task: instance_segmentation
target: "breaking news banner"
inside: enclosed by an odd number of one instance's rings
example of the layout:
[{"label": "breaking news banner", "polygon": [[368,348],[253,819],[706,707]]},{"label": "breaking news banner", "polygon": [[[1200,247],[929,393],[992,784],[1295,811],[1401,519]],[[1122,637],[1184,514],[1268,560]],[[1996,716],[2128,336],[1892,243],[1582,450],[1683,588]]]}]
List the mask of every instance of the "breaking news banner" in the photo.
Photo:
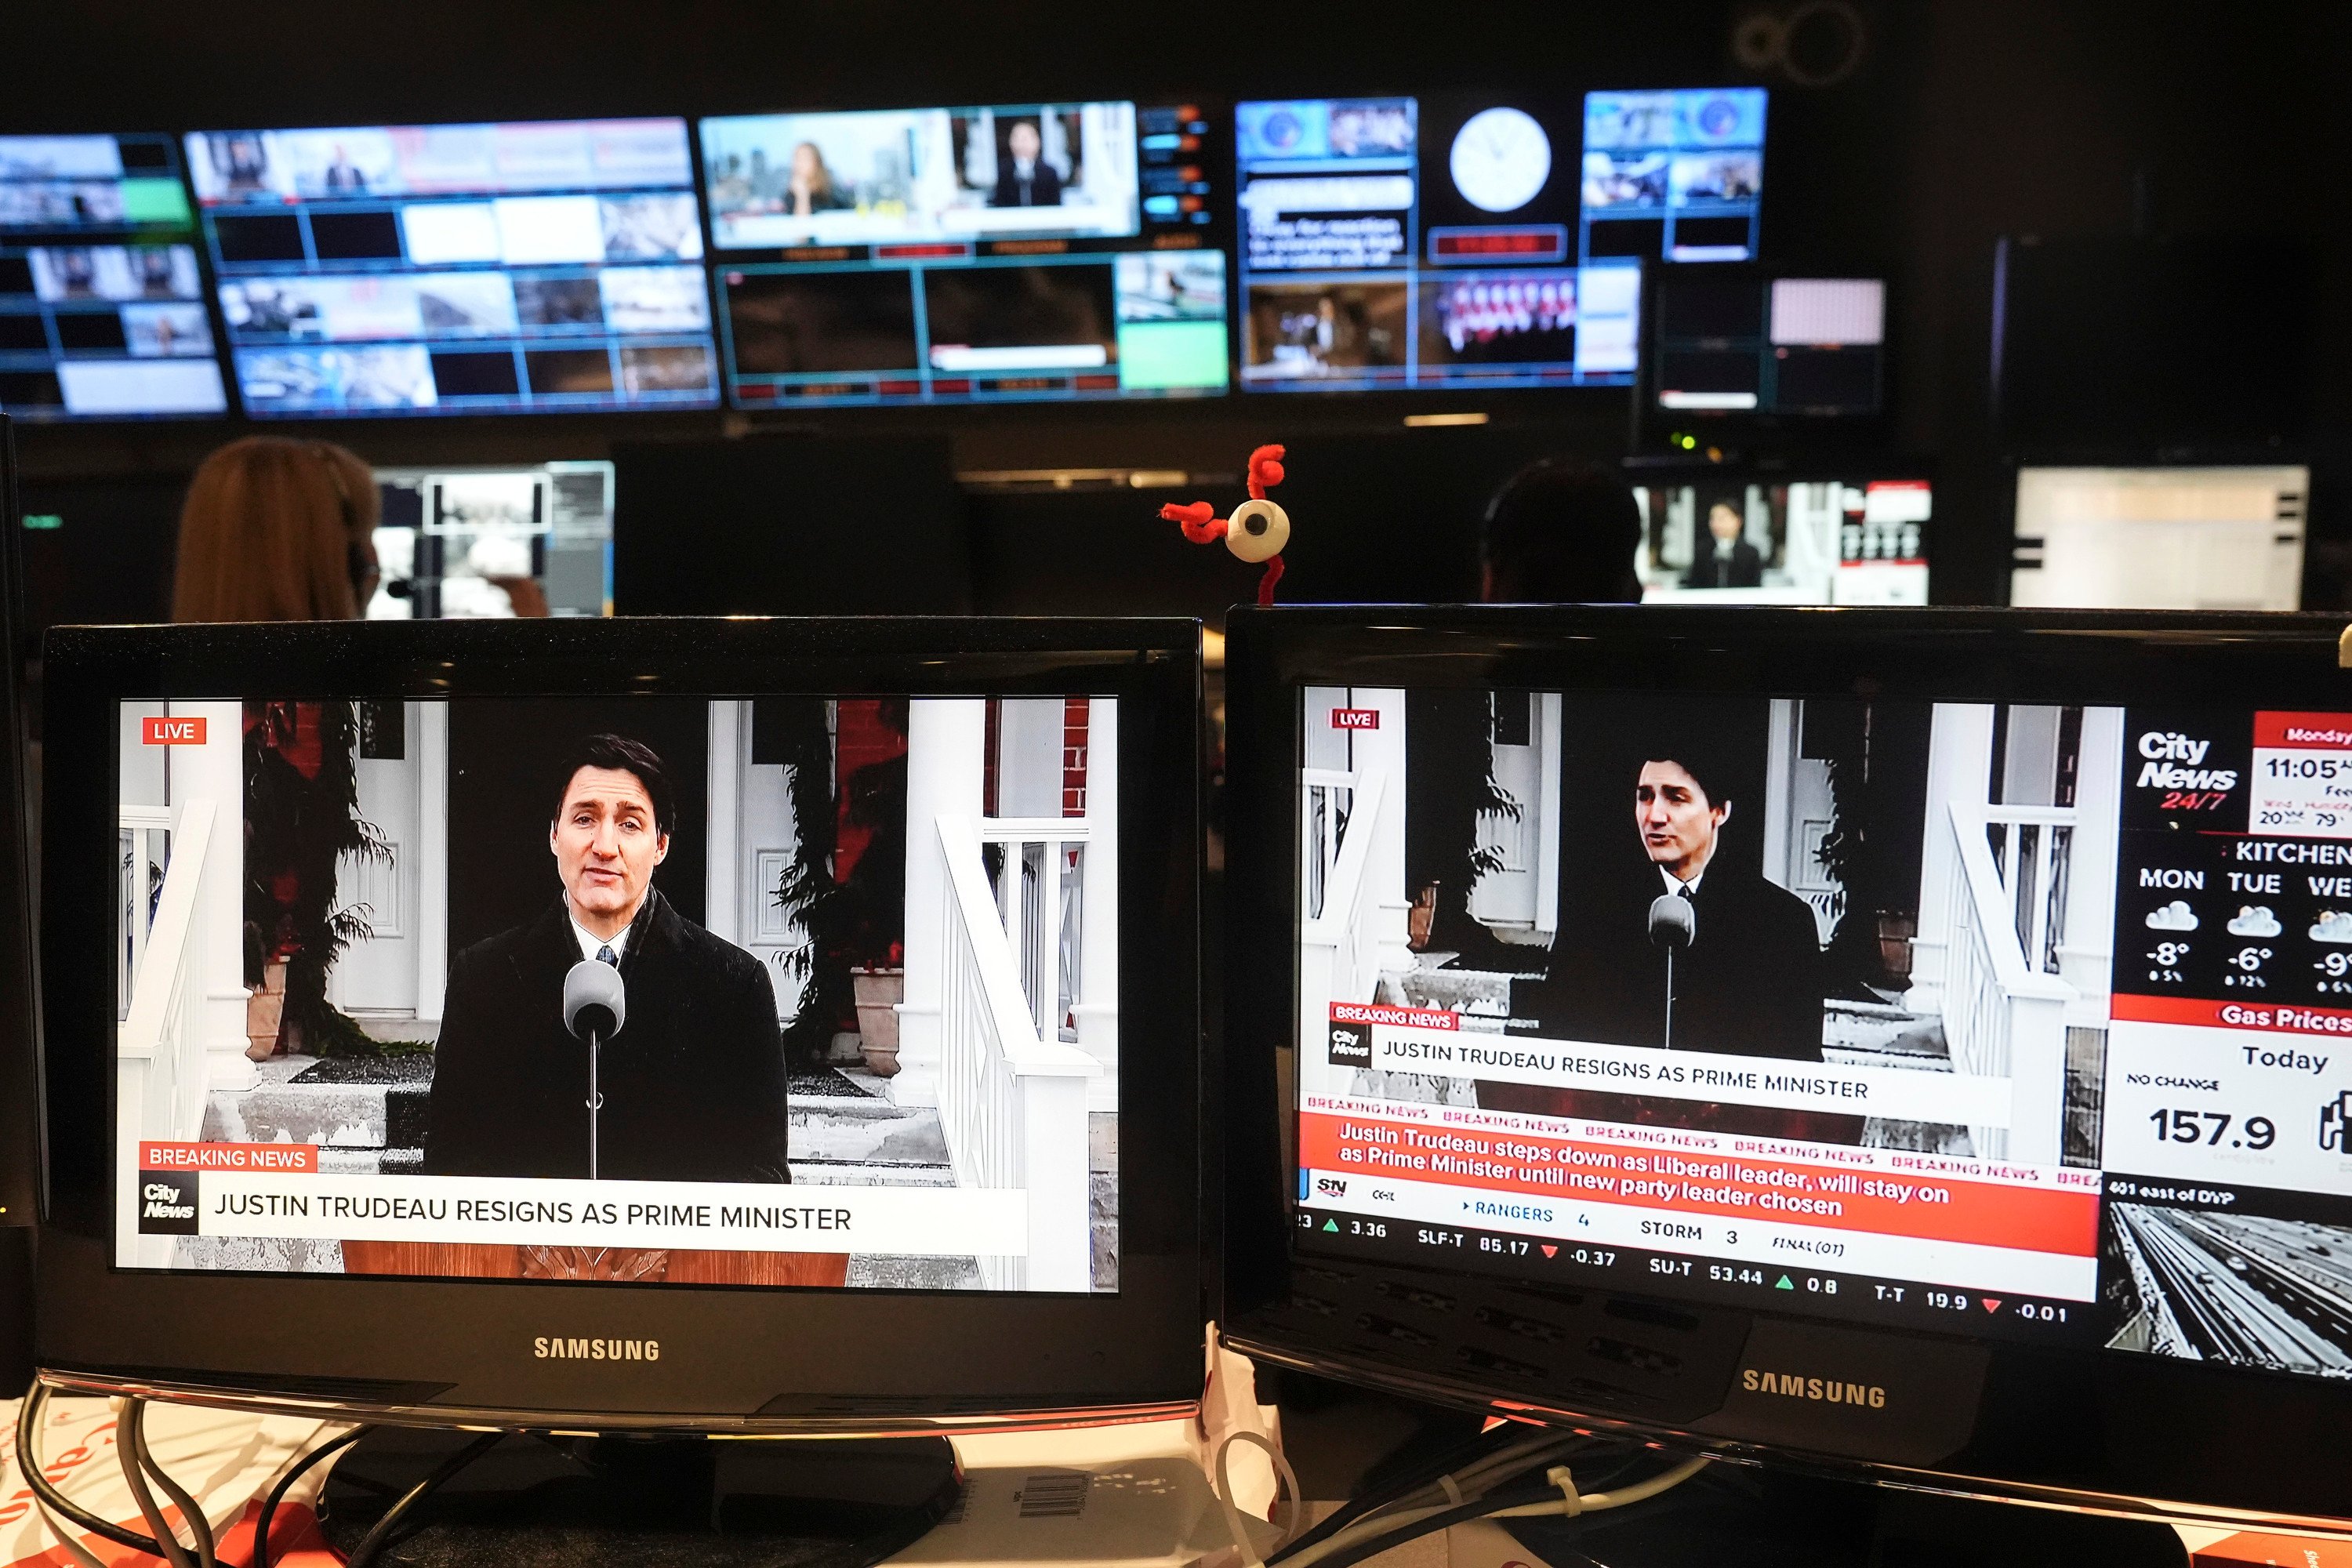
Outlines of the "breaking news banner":
[{"label": "breaking news banner", "polygon": [[762,696],[126,702],[118,730],[119,836],[106,844],[129,922],[117,979],[122,1131],[116,1151],[116,1262],[124,1268],[625,1280],[636,1283],[1079,1292],[1118,1289],[1118,703],[1088,695],[941,699]]}]

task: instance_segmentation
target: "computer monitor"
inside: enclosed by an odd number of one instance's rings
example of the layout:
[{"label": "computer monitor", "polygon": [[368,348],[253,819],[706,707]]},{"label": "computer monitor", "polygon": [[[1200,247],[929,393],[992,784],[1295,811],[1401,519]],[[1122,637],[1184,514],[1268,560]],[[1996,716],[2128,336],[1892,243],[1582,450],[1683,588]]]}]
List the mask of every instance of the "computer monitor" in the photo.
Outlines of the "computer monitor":
[{"label": "computer monitor", "polygon": [[1199,846],[1198,626],[1189,621],[866,620],[63,628],[50,637],[47,863],[83,868],[48,883],[53,1222],[41,1251],[41,1367],[53,1383],[368,1410],[416,1423],[904,1430],[935,1418],[1183,1407],[1198,1397],[1203,1280],[1195,900]]},{"label": "computer monitor", "polygon": [[1578,258],[1587,262],[1602,258],[1658,258],[1674,262],[1750,261],[1759,252],[1768,91],[1759,88],[1587,92],[1584,106]]},{"label": "computer monitor", "polygon": [[2291,610],[2300,607],[2310,471],[2302,466],[2208,468],[2021,468],[2017,480],[2011,602],[2018,607]]},{"label": "computer monitor", "polygon": [[1224,225],[1213,195],[1220,155],[1210,122],[1197,106],[1106,100],[705,118],[699,130],[732,402],[745,408],[1190,397],[1223,394],[1228,384]]},{"label": "computer monitor", "polygon": [[1444,95],[1244,101],[1236,107],[1236,153],[1241,183],[1242,384],[1248,391],[1344,391],[1626,384],[1635,373],[1642,269],[1629,255],[1591,265],[1575,244],[1574,112],[1549,100]]},{"label": "computer monitor", "polygon": [[1643,518],[1643,540],[1636,560],[1645,603],[1683,603],[1888,605],[1928,604],[1932,484],[1918,478],[1810,478],[1738,470],[1643,474],[1633,490]]},{"label": "computer monitor", "polygon": [[1228,1335],[1259,1358],[1511,1415],[1664,1434],[1942,1489],[2186,1512],[2352,1518],[2352,1479],[2305,1433],[2332,1429],[2352,1406],[2352,1168],[2346,1165],[2347,860],[2352,680],[2338,665],[2342,617],[1932,611],[1474,607],[1243,611],[1227,640],[1228,862],[1261,874],[1229,879]]},{"label": "computer monitor", "polygon": [[245,410],[256,417],[387,416],[715,407],[719,394],[703,246],[686,123],[677,118],[191,132],[185,142]]},{"label": "computer monitor", "polygon": [[23,421],[218,416],[226,412],[226,393],[200,279],[192,213],[174,142],[163,134],[0,136],[0,408]]},{"label": "computer monitor", "polygon": [[603,616],[612,613],[612,535],[614,466],[609,460],[554,461],[525,468],[378,468],[376,474],[382,510],[374,542],[382,575],[365,613],[368,619],[500,618],[537,613],[541,602],[551,616]]},{"label": "computer monitor", "polygon": [[1643,424],[1685,433],[1679,445],[1693,448],[1724,430],[1790,429],[1801,426],[1875,419],[1885,410],[1886,289],[1881,279],[1784,275],[1738,268],[1721,272],[1669,270],[1654,285],[1654,314],[1647,352],[1642,414]]},{"label": "computer monitor", "polygon": [[41,1036],[33,910],[32,806],[28,793],[28,756],[19,705],[23,673],[13,435],[9,416],[0,413],[0,974],[6,976],[0,987],[0,1398],[21,1394],[32,1372],[31,1237],[39,1214],[41,1127],[37,1042]]}]

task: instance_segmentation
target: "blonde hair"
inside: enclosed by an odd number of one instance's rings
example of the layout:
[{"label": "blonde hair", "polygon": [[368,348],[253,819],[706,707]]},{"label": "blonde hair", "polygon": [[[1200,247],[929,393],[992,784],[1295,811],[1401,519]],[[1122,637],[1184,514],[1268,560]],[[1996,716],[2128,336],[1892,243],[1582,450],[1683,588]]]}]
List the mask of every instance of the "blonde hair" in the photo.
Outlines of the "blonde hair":
[{"label": "blonde hair", "polygon": [[373,472],[354,453],[328,442],[253,436],[233,442],[208,456],[193,478],[181,517],[172,613],[177,623],[353,619],[363,613],[354,579],[353,562],[370,560],[381,505]]}]

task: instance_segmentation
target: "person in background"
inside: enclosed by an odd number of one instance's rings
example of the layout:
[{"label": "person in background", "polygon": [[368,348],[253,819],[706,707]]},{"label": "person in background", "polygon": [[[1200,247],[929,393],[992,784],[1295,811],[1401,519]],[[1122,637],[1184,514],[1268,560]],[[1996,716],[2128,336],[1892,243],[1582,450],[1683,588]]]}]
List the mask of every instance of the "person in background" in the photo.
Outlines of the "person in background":
[{"label": "person in background", "polygon": [[370,467],[347,448],[319,441],[258,435],[233,442],[207,457],[193,478],[182,511],[173,601],[173,620],[179,622],[298,621],[360,618],[377,584],[378,564],[373,541],[381,502]]},{"label": "person in background", "polygon": [[[182,509],[171,616],[175,622],[257,622],[362,619],[377,589],[380,571],[373,536],[380,516],[380,497],[373,473],[363,460],[345,447],[321,441],[260,436],[239,439],[212,453],[196,469]],[[507,593],[518,617],[542,617],[550,613],[542,586],[526,576],[491,579]]]},{"label": "person in background", "polygon": [[1031,120],[1015,121],[1005,134],[1008,158],[1001,162],[999,175],[989,205],[997,207],[1060,205],[1063,198],[1062,178],[1055,168],[1042,161],[1042,137],[1037,124]]},{"label": "person in background", "polygon": [[853,204],[838,191],[820,149],[812,142],[803,141],[796,145],[792,153],[785,195],[785,211],[792,216],[805,216],[824,212],[847,210]]},{"label": "person in background", "polygon": [[1744,589],[1761,585],[1763,564],[1758,547],[1744,539],[1745,523],[1740,506],[1734,500],[1717,499],[1708,507],[1706,516],[1708,542],[1694,561],[1684,585],[1692,588]]},{"label": "person in background", "polygon": [[1581,459],[1552,458],[1528,464],[1505,483],[1488,505],[1482,527],[1480,599],[1491,603],[1639,603],[1643,594],[1635,563],[1643,534],[1640,510],[1632,491],[1611,468]]}]

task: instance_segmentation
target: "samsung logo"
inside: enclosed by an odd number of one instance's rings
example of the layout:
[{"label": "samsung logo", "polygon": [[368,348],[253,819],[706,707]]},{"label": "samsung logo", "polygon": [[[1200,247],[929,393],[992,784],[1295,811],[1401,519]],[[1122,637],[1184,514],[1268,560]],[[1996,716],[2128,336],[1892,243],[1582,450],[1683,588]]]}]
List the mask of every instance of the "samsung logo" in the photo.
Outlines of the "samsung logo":
[{"label": "samsung logo", "polygon": [[1746,1369],[1742,1373],[1742,1385],[1746,1391],[1821,1402],[1883,1408],[1887,1399],[1883,1386],[1841,1382],[1837,1380]]},{"label": "samsung logo", "polygon": [[611,1361],[657,1361],[661,1353],[658,1340],[630,1340],[593,1338],[539,1337],[532,1341],[534,1358]]}]

